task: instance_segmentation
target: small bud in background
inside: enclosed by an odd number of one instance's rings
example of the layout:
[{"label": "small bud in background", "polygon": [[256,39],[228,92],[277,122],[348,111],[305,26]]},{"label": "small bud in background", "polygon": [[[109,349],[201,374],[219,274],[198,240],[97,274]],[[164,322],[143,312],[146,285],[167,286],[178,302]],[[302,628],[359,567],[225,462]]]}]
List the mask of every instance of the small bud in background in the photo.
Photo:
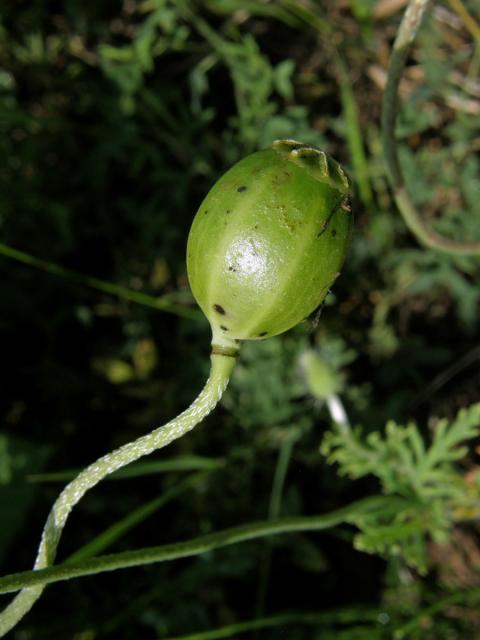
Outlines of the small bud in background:
[{"label": "small bud in background", "polygon": [[343,404],[338,395],[343,390],[343,381],[341,376],[316,350],[307,350],[300,357],[300,364],[309,393],[321,402],[325,402],[328,408],[332,421],[340,425],[348,425],[349,421]]}]

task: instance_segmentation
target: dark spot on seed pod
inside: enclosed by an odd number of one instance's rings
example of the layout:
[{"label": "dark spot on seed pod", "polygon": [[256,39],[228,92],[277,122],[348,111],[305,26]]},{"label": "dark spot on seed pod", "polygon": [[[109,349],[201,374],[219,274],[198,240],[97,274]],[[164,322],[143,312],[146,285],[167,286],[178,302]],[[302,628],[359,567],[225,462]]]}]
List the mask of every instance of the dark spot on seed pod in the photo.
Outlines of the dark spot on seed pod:
[{"label": "dark spot on seed pod", "polygon": [[325,231],[327,226],[327,222],[323,222],[319,232],[317,235],[317,238],[321,236]]},{"label": "dark spot on seed pod", "polygon": [[230,272],[234,272],[235,274],[236,270],[233,266],[229,266],[228,269]]},{"label": "dark spot on seed pod", "polygon": [[237,191],[240,192],[245,192],[247,189],[247,187],[243,185],[239,187],[238,187]]},{"label": "dark spot on seed pod", "polygon": [[[332,218],[337,211],[340,206],[343,210],[346,198],[342,196],[340,200],[335,203],[329,213],[327,219],[323,222],[319,232],[317,235],[317,238],[321,237],[326,230]],[[336,235],[333,232],[332,235]]]},{"label": "dark spot on seed pod", "polygon": [[337,233],[336,229],[332,229],[331,234],[334,238],[335,237]]},{"label": "dark spot on seed pod", "polygon": [[228,208],[226,211],[226,214],[230,214],[231,212],[230,208],[229,210]]},{"label": "dark spot on seed pod", "polygon": [[266,333],[268,332],[264,331],[260,333],[259,332],[258,337],[264,337],[268,334]]},{"label": "dark spot on seed pod", "polygon": [[221,315],[225,315],[226,313],[225,309],[220,305],[218,304],[214,304],[213,307],[215,311]]},{"label": "dark spot on seed pod", "polygon": [[289,144],[289,149],[290,151],[294,151],[302,148],[305,145],[302,143],[291,143],[293,144]]},{"label": "dark spot on seed pod", "polygon": [[224,331],[228,332],[229,330],[226,326],[222,325],[220,325],[220,328]]}]

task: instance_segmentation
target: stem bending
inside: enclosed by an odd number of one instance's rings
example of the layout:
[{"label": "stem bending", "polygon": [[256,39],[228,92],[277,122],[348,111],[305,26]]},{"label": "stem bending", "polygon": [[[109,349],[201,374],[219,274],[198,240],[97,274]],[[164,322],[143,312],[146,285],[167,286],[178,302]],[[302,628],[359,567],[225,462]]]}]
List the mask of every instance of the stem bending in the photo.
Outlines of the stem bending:
[{"label": "stem bending", "polygon": [[323,515],[290,517],[251,523],[230,528],[185,541],[154,547],[150,547],[96,557],[74,562],[68,562],[41,570],[17,573],[0,578],[0,594],[13,592],[28,587],[39,585],[43,587],[47,584],[100,573],[195,556],[220,548],[269,536],[298,532],[327,530],[343,523],[355,524],[361,515],[373,512],[387,513],[391,510],[397,512],[405,508],[405,501],[401,499],[395,500],[390,496],[373,496],[354,502],[347,506]]},{"label": "stem bending", "polygon": [[[47,519],[43,532],[35,563],[34,570],[45,569],[53,564],[62,532],[72,508],[78,503],[85,493],[112,472],[170,443],[190,431],[215,408],[228,383],[235,361],[235,357],[212,353],[210,375],[203,389],[188,409],[163,426],[140,438],[100,458],[84,470],[70,483],[64,489],[54,504]],[[0,637],[2,637],[20,621],[41,595],[45,585],[42,584],[23,589],[5,609],[0,615]]]},{"label": "stem bending", "polygon": [[411,231],[423,245],[451,255],[480,255],[480,242],[460,242],[448,239],[437,233],[424,222],[406,188],[403,173],[399,162],[395,134],[395,126],[398,109],[398,89],[408,55],[429,4],[429,0],[411,0],[402,20],[392,51],[382,108],[382,132],[384,155],[387,167],[387,173],[397,206],[406,224]]}]

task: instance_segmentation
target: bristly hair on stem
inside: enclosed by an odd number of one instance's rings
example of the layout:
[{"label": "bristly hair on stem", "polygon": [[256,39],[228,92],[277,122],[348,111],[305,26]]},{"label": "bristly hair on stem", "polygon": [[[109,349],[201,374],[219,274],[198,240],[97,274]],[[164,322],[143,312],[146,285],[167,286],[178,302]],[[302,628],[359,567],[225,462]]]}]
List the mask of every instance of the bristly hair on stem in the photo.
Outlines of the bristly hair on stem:
[{"label": "bristly hair on stem", "polygon": [[375,512],[383,513],[403,508],[405,499],[392,500],[391,496],[373,496],[362,499],[329,513],[321,515],[289,517],[250,523],[211,533],[193,539],[155,547],[151,547],[88,558],[77,561],[70,561],[44,569],[18,573],[0,578],[0,594],[9,593],[22,589],[43,588],[48,584],[100,573],[195,556],[215,549],[269,536],[301,531],[321,531],[347,523],[353,523],[362,514]]},{"label": "bristly hair on stem", "polygon": [[[203,389],[190,406],[181,414],[166,424],[102,457],[82,471],[75,479],[66,486],[52,507],[44,528],[34,567],[35,572],[50,567],[54,562],[59,541],[70,512],[85,494],[109,474],[160,448],[164,447],[189,432],[205,417],[212,411],[219,401],[229,381],[236,359],[231,355],[212,354],[210,375]],[[0,615],[0,637],[2,637],[20,621],[42,594],[45,584],[40,584],[22,590]]]}]

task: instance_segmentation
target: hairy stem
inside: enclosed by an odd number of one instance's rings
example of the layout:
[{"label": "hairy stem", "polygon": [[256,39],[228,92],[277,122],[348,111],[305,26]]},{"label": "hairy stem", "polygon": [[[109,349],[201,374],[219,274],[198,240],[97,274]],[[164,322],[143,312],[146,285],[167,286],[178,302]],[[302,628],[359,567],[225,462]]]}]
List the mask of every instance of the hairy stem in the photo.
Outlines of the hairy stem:
[{"label": "hairy stem", "polygon": [[403,173],[399,162],[397,146],[395,135],[395,126],[398,110],[398,89],[408,55],[428,6],[430,0],[410,0],[409,4],[402,20],[392,51],[382,106],[382,132],[384,155],[387,167],[387,174],[393,191],[396,204],[408,227],[421,243],[428,247],[453,255],[480,255],[480,242],[458,242],[444,237],[432,230],[422,219],[406,188]]},{"label": "hairy stem", "polygon": [[84,545],[67,558],[66,562],[72,562],[95,556],[103,551],[117,541],[133,528],[155,513],[166,504],[203,480],[207,477],[208,472],[200,472],[189,476],[182,481],[177,482],[174,486],[157,497],[129,513],[123,518],[119,520]]},{"label": "hairy stem", "polygon": [[0,578],[0,594],[14,592],[27,587],[43,587],[48,584],[110,571],[194,556],[220,548],[268,536],[303,531],[318,531],[328,529],[344,523],[355,523],[360,515],[371,512],[381,512],[400,511],[405,508],[405,499],[396,500],[390,496],[374,496],[363,499],[330,513],[316,516],[290,517],[246,524],[181,542],[106,555],[75,562],[68,562],[49,568],[13,574]]},{"label": "hairy stem", "polygon": [[[236,358],[230,355],[216,354],[211,355],[211,372],[204,388],[188,409],[170,422],[146,435],[102,457],[81,472],[62,492],[52,507],[44,528],[34,567],[35,571],[47,568],[53,564],[61,535],[71,510],[90,489],[112,472],[168,444],[190,431],[206,416],[211,412],[220,399],[228,383]],[[0,637],[2,637],[21,620],[40,596],[44,588],[44,584],[38,584],[32,588],[23,589],[0,615]]]}]

